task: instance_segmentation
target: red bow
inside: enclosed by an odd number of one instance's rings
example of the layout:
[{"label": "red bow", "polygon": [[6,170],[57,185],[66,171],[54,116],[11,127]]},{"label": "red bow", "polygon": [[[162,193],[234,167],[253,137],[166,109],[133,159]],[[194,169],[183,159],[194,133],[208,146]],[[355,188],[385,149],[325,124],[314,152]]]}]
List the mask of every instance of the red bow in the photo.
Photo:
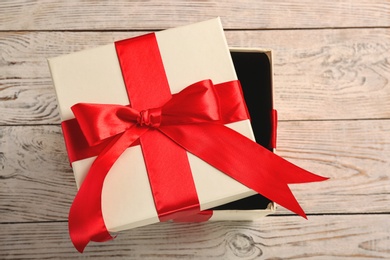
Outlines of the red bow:
[{"label": "red bow", "polygon": [[132,139],[136,140],[145,132],[152,128],[161,130],[168,126],[217,122],[221,120],[218,98],[214,86],[210,80],[205,80],[194,84],[186,88],[177,94],[172,95],[172,97],[163,107],[150,109],[139,111],[129,106],[101,104],[92,104],[80,103],[75,105],[71,108],[88,143],[91,146],[97,145],[103,140],[128,131],[133,134]]},{"label": "red bow", "polygon": [[[139,111],[128,106],[87,104],[77,104],[71,108],[83,132],[90,145],[95,145],[108,138],[112,139],[98,156],[94,162],[75,199],[69,214],[69,227],[72,240],[75,246],[81,252],[89,241],[104,241],[112,238],[105,227],[101,210],[101,192],[105,176],[114,163],[124,151],[142,135],[149,131],[158,131],[181,147],[233,178],[250,188],[281,205],[302,216],[306,217],[304,212],[292,194],[287,184],[320,181],[327,179],[306,171],[284,160],[246,137],[223,125],[220,110],[218,96],[211,81],[206,80],[192,85],[175,95],[166,103],[162,107]],[[161,170],[161,174],[169,179],[169,174]]]}]

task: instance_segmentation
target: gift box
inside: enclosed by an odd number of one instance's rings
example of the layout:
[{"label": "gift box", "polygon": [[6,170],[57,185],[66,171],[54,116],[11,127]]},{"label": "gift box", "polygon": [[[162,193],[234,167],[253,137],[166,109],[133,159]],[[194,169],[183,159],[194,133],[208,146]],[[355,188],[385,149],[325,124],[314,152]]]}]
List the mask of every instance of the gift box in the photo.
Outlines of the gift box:
[{"label": "gift box", "polygon": [[[81,252],[89,241],[104,241],[112,238],[109,233],[172,219],[202,221],[210,219],[212,211],[202,211],[251,196],[259,193],[301,215],[305,215],[286,184],[322,180],[323,179],[289,163],[256,143],[242,91],[223,32],[219,18],[211,20],[127,39],[96,48],[49,59],[49,66],[56,91],[66,146],[79,190],[72,205],[69,215],[69,228],[72,241]],[[264,96],[265,111],[272,114],[272,93]],[[254,104],[263,98],[255,92],[248,92],[247,99]],[[272,138],[266,142],[274,140],[273,129],[265,127]],[[258,142],[268,134],[259,130]],[[244,51],[235,58],[240,59],[246,60]],[[268,120],[272,123],[273,116],[267,115]]]}]

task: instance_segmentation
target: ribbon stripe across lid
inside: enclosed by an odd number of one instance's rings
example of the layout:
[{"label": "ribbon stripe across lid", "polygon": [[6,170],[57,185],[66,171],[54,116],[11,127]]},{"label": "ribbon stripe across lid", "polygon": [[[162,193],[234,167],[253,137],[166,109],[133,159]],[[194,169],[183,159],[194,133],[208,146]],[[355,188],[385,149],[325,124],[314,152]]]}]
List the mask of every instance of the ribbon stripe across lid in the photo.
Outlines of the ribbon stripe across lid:
[{"label": "ribbon stripe across lid", "polygon": [[[104,241],[112,238],[105,226],[101,210],[101,192],[105,176],[120,155],[130,146],[140,142],[158,214],[161,221],[178,218],[182,219],[199,212],[199,204],[186,153],[188,151],[241,183],[281,205],[304,217],[304,213],[288,187],[288,183],[299,183],[326,180],[300,168],[275,155],[251,140],[228,128],[222,124],[248,118],[247,111],[242,96],[238,81],[213,86],[212,81],[206,80],[192,85],[175,95],[170,94],[156,40],[153,34],[143,36],[116,43],[117,52],[130,101],[132,106],[77,104],[72,109],[78,122],[78,127],[71,128],[76,124],[72,121],[64,123],[63,129],[76,130],[81,129],[89,145],[100,147],[92,150],[98,154],[73,203],[69,215],[69,228],[72,241],[79,251],[83,251],[89,241]],[[72,150],[72,158],[78,158],[90,154],[82,149],[81,155],[73,155],[72,143],[67,141],[67,147]],[[63,133],[68,137],[74,133]]]},{"label": "ribbon stripe across lid", "polygon": [[[199,201],[196,190],[186,152],[183,148],[176,145],[164,135],[152,128],[139,138],[140,143],[156,209],[160,221],[165,221],[174,218],[200,211]],[[165,105],[172,97],[169,86],[157,41],[156,35],[153,33],[138,37],[116,42],[115,47],[122,72],[123,78],[130,101],[131,107],[140,111],[161,107]]]}]

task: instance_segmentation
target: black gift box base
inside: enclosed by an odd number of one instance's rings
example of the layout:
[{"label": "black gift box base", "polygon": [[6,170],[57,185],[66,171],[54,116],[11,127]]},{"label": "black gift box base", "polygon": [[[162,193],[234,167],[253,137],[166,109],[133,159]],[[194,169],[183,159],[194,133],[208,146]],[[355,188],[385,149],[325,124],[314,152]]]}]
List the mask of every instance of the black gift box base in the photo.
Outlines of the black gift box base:
[{"label": "black gift box base", "polygon": [[[231,54],[238,79],[240,80],[245,99],[251,119],[251,123],[255,137],[257,143],[272,151],[270,146],[272,135],[272,111],[273,107],[271,63],[270,57],[266,53],[261,51],[239,50],[240,51],[231,50]],[[213,210],[261,210],[267,208],[271,201],[259,194],[258,194],[229,203],[211,209]]]}]

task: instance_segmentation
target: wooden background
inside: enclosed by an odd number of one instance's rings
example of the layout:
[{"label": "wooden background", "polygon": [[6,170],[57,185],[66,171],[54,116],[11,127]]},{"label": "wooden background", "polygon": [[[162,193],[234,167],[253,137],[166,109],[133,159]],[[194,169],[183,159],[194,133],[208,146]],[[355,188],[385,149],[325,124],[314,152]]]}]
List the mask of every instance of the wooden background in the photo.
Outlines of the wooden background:
[{"label": "wooden background", "polygon": [[[157,0],[143,1],[46,1],[2,0],[0,4],[0,259],[48,258],[209,259],[390,259],[390,2],[386,0],[330,0],[326,1],[294,0],[260,1],[256,0],[192,1]],[[278,153],[296,164],[332,179],[326,182],[291,187],[309,216],[308,222],[280,208],[276,214],[255,222],[219,222],[196,224],[178,224],[162,223],[123,232],[113,241],[103,244],[91,244],[81,256],[73,247],[67,234],[67,213],[76,191],[63,142],[57,105],[46,58],[104,44],[143,33],[191,23],[221,15],[229,45],[245,47],[268,47],[274,49],[274,67],[275,105],[279,112]]]}]

